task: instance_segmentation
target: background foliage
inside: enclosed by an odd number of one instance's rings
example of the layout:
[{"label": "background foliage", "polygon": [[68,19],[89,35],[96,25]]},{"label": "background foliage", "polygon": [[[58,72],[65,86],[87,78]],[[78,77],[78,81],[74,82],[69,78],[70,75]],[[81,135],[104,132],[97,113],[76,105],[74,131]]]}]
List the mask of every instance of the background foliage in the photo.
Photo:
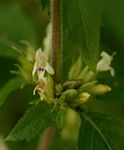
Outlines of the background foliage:
[{"label": "background foliage", "polygon": [[[92,49],[96,52],[94,56],[94,65],[96,61],[96,56],[98,56],[98,48],[106,51],[110,54],[113,52],[117,51],[117,53],[112,64],[115,69],[116,73],[115,78],[111,78],[104,79],[104,76],[108,76],[106,72],[103,76],[99,76],[100,80],[112,86],[113,91],[95,100],[92,107],[93,111],[101,112],[108,112],[120,117],[124,117],[124,112],[123,108],[124,104],[124,97],[123,93],[124,87],[124,82],[123,78],[124,74],[123,66],[124,62],[124,41],[124,21],[123,17],[124,11],[124,1],[122,0],[105,2],[104,0],[99,1],[97,0],[95,1],[89,0],[87,5],[84,0],[73,0],[69,1],[63,0],[63,5],[65,10],[63,14],[64,21],[63,28],[63,35],[66,37],[63,40],[63,49],[68,49],[64,51],[64,58],[63,62],[67,67],[63,73],[66,79],[67,71],[71,63],[73,63],[79,54],[82,48],[83,43],[85,42],[81,33],[84,32],[84,22],[82,22],[86,20],[81,18],[87,18],[85,24],[87,28],[90,33],[88,33],[95,36],[87,40],[92,43],[88,49]],[[1,91],[4,84],[15,76],[9,72],[15,68],[13,64],[17,63],[17,55],[15,51],[11,48],[14,45],[20,45],[20,40],[26,40],[30,42],[36,49],[41,46],[42,48],[42,42],[45,35],[47,25],[49,21],[49,13],[47,13],[46,8],[47,2],[43,1],[35,0],[27,0],[23,1],[19,0],[10,0],[6,1],[2,0],[0,2],[0,69],[0,85]],[[18,89],[7,96],[7,100],[0,108],[0,135],[4,137],[8,134],[16,123],[19,118],[24,114],[25,110],[29,107],[28,103],[32,100],[32,94],[33,86],[27,86],[22,90]],[[21,150],[25,150],[29,149],[35,150],[37,143],[37,137],[34,141],[27,143],[23,142],[17,143],[8,142],[10,150],[16,150],[17,148]],[[95,24],[93,22],[95,18],[100,24],[101,33],[95,32],[94,29]],[[94,17],[92,13],[88,14],[86,13],[88,8],[92,8],[92,11],[96,10]],[[91,39],[95,38],[99,38],[100,33],[100,45]],[[84,61],[91,65],[92,63],[87,60]],[[100,21],[99,19],[99,15],[103,15]],[[92,57],[85,52],[85,57],[87,54],[90,58]],[[84,13],[80,12],[84,9]],[[92,22],[90,18],[94,18]],[[47,9],[49,11],[49,5]],[[87,36],[86,32],[84,36]],[[7,87],[5,87],[7,91]],[[91,66],[93,68],[95,67]]]}]

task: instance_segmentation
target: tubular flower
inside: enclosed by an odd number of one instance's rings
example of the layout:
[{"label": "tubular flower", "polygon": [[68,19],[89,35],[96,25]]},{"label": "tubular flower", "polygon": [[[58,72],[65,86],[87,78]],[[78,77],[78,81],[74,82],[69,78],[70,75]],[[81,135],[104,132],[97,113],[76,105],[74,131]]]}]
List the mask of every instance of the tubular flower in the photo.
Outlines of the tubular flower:
[{"label": "tubular flower", "polygon": [[99,62],[97,64],[97,72],[106,71],[110,71],[110,73],[113,77],[115,75],[115,71],[114,70],[110,65],[111,65],[111,60],[112,62],[113,56],[117,53],[114,52],[111,56],[107,54],[107,53],[103,51],[100,55],[102,58],[103,59],[99,60]]},{"label": "tubular flower", "polygon": [[47,72],[49,74],[53,75],[54,74],[54,70],[53,69],[48,62],[48,57],[45,51],[44,53],[41,49],[40,47],[36,52],[35,59],[34,67],[32,73],[33,77],[37,71],[38,77],[39,81],[40,80],[44,78],[45,72]]}]

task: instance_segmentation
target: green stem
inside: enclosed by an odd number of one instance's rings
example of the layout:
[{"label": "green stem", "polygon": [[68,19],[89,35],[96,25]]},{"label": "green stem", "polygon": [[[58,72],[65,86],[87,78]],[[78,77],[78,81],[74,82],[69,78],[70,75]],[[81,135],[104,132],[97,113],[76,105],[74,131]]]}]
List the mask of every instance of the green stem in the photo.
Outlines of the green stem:
[{"label": "green stem", "polygon": [[59,82],[60,78],[60,67],[61,61],[60,56],[61,58],[60,54],[61,56],[60,49],[60,1],[62,0],[51,0],[51,15],[52,31],[52,65],[54,69],[55,72],[54,77],[55,82]]}]

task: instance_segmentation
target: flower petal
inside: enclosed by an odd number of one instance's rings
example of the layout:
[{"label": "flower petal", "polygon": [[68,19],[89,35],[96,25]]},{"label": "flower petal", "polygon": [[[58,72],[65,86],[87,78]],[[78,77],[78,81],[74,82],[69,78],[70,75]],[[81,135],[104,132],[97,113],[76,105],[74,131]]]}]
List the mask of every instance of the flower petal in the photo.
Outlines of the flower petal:
[{"label": "flower petal", "polygon": [[48,62],[46,66],[46,70],[49,74],[53,75],[54,74],[54,70],[50,65]]},{"label": "flower petal", "polygon": [[36,59],[35,57],[36,61],[38,57],[43,53],[41,48],[39,48],[36,52]]},{"label": "flower petal", "polygon": [[45,67],[47,63],[48,59],[48,57],[45,51],[44,53],[41,49],[40,47],[36,52],[36,60],[37,68],[41,67]]},{"label": "flower petal", "polygon": [[[103,51],[100,56],[103,58],[97,63],[97,69],[95,69],[99,72],[103,71],[107,71],[110,70],[111,66],[110,68],[110,65],[113,58],[113,56],[117,53],[114,52],[111,56],[107,54],[107,53]],[[112,74],[110,75],[113,75],[114,74],[112,70]]]},{"label": "flower petal", "polygon": [[32,76],[34,76],[37,70],[37,66],[35,61],[32,73]]},{"label": "flower petal", "polygon": [[102,51],[100,55],[103,59],[104,58],[107,60],[111,60],[111,56],[104,51],[103,52]]},{"label": "flower petal", "polygon": [[39,70],[37,71],[38,75],[38,79],[40,80],[44,78],[45,70],[46,69],[42,70]]},{"label": "flower petal", "polygon": [[113,68],[111,66],[109,69],[111,76],[114,76],[115,74],[115,72]]},{"label": "flower petal", "polygon": [[97,64],[97,71],[105,71],[109,69],[107,69],[111,63],[112,57],[111,59],[111,55],[110,57],[106,52],[103,51],[100,56],[102,56],[102,60],[101,58],[100,60]]}]

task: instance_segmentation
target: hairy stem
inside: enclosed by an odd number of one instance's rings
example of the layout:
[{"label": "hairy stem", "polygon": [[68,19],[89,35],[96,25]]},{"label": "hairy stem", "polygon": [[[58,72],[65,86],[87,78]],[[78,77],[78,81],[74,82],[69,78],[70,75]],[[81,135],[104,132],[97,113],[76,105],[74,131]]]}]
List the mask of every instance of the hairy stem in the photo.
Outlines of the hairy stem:
[{"label": "hairy stem", "polygon": [[54,76],[54,80],[57,82],[59,82],[60,78],[60,56],[61,58],[60,53],[60,0],[51,0],[51,15],[52,31],[52,65],[54,69],[55,73]]}]

